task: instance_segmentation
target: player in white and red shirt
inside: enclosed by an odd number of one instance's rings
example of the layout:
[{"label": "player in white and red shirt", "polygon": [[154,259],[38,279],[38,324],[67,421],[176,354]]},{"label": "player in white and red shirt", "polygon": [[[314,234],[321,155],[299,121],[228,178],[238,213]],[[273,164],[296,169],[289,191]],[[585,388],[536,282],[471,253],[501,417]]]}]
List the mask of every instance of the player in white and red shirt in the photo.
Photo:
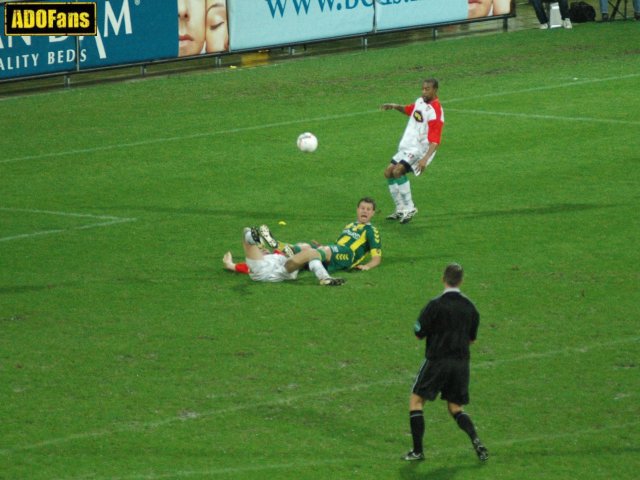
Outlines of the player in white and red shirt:
[{"label": "player in white and red shirt", "polygon": [[418,177],[434,158],[437,149],[441,142],[441,136],[444,123],[444,113],[437,95],[438,82],[434,77],[424,81],[422,85],[422,95],[412,104],[404,106],[399,104],[386,103],[381,106],[383,110],[397,110],[409,116],[409,120],[398,147],[398,151],[393,157],[390,164],[384,171],[384,175],[387,179],[390,192],[396,207],[394,212],[385,218],[392,220],[399,220],[403,224],[408,223],[418,211],[413,202],[411,194],[410,183],[406,173],[413,173]]}]

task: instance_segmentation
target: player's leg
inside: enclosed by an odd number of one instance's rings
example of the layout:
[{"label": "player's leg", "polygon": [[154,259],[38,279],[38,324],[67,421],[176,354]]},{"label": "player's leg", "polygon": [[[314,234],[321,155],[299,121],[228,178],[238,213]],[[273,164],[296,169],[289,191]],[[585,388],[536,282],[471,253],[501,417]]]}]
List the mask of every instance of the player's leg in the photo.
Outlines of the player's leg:
[{"label": "player's leg", "polygon": [[307,243],[301,242],[294,244],[290,245],[293,255],[286,255],[290,257],[304,250],[312,249],[315,247]]},{"label": "player's leg", "polygon": [[246,227],[243,231],[243,247],[246,259],[258,260],[262,259],[264,254],[261,248],[260,249],[261,244],[260,237],[257,227]]},{"label": "player's leg", "polygon": [[458,426],[462,430],[467,434],[479,459],[485,462],[488,458],[488,452],[478,437],[474,424],[469,415],[463,410],[463,406],[469,403],[469,392],[468,392],[470,373],[469,372],[469,362],[466,360],[448,360],[447,377],[442,389],[441,398],[447,401],[448,410]]},{"label": "player's leg", "polygon": [[396,165],[395,161],[392,161],[387,167],[384,172],[384,175],[387,180],[387,182],[390,194],[395,206],[394,212],[386,217],[386,219],[391,220],[397,220],[401,218],[404,207],[400,194],[397,180],[394,176],[394,169]]},{"label": "player's leg", "polygon": [[399,196],[403,205],[403,210],[399,220],[403,224],[408,223],[418,211],[414,204],[412,197],[410,181],[406,173],[413,171],[411,164],[406,160],[402,160],[395,167],[393,171],[393,175],[396,180]]},{"label": "player's leg", "polygon": [[311,261],[315,259],[321,259],[320,255],[317,250],[313,249],[305,249],[300,251],[288,259],[285,264],[285,268],[288,272],[292,272],[301,269]]},{"label": "player's leg", "polygon": [[423,412],[425,400],[419,395],[413,392],[410,397],[409,404],[410,427],[413,447],[411,451],[404,456],[404,460],[411,461],[417,461],[424,460],[423,445],[423,440],[425,429],[424,415]]},{"label": "player's leg", "polygon": [[425,401],[431,401],[435,399],[440,391],[441,381],[441,369],[438,362],[432,362],[425,360],[420,369],[413,384],[412,391],[409,402],[409,409],[410,423],[413,445],[413,449],[402,458],[408,461],[424,460],[423,441],[425,427],[423,410]]},{"label": "player's leg", "polygon": [[342,278],[336,278],[331,276],[328,272],[324,264],[329,264],[332,254],[331,250],[329,246],[319,246],[311,249],[317,253],[319,257],[311,260],[308,264],[309,270],[315,274],[322,286],[338,286],[343,284],[347,281]]},{"label": "player's leg", "polygon": [[332,278],[324,267],[323,262],[326,258],[326,247],[321,247],[317,249],[304,249],[289,258],[285,264],[285,269],[289,272],[299,270],[308,264],[309,269],[318,279],[321,285],[328,286],[336,286],[344,283],[343,279]]},{"label": "player's leg", "polygon": [[448,409],[450,413],[460,429],[464,431],[469,436],[476,454],[481,461],[486,461],[489,456],[488,451],[481,441],[477,434],[474,424],[469,415],[464,411],[462,406],[452,402],[448,402]]},{"label": "player's leg", "polygon": [[405,175],[404,175],[397,179],[399,192],[403,200],[405,208],[400,219],[400,223],[405,224],[409,222],[415,216],[418,211],[413,201],[411,191],[410,183],[409,178]]}]

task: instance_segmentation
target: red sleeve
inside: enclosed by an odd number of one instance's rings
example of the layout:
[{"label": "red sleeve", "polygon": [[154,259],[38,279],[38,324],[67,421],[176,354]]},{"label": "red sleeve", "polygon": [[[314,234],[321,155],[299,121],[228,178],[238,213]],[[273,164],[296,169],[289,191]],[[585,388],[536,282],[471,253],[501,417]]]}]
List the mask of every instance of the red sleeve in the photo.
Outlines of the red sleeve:
[{"label": "red sleeve", "polygon": [[411,103],[413,104],[407,105],[404,108],[404,113],[408,116],[410,116],[412,113],[415,106],[415,103]]},{"label": "red sleeve", "polygon": [[444,122],[443,121],[443,115],[442,108],[439,102],[435,101],[430,104],[433,108],[436,114],[436,118],[428,122],[428,134],[427,138],[429,143],[440,144],[441,142],[441,136]]},{"label": "red sleeve", "polygon": [[247,264],[243,262],[242,262],[235,264],[235,270],[236,272],[245,274],[249,274],[249,268]]}]

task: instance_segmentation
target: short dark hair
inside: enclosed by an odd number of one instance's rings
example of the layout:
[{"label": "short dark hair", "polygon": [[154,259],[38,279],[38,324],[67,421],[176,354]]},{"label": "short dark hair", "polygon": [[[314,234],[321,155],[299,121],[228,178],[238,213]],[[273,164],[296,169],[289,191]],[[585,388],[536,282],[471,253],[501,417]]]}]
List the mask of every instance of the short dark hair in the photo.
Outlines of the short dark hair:
[{"label": "short dark hair", "polygon": [[443,275],[443,281],[448,285],[452,287],[456,287],[460,285],[463,279],[464,272],[462,266],[457,263],[449,263],[445,269]]},{"label": "short dark hair", "polygon": [[374,199],[370,197],[362,197],[358,202],[357,206],[364,202],[364,203],[368,203],[372,205],[375,212],[376,208],[376,203]]},{"label": "short dark hair", "polygon": [[427,83],[432,85],[436,90],[439,88],[439,83],[437,79],[433,78],[428,78],[424,80],[423,83]]}]

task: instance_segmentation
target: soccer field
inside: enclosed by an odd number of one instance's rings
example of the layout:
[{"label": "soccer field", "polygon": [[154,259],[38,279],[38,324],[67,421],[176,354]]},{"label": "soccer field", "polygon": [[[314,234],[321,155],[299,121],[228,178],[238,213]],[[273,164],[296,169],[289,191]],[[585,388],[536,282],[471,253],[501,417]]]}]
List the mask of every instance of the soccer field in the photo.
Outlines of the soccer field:
[{"label": "soccer field", "polygon": [[[495,480],[637,479],[640,436],[638,294],[640,179],[640,21],[580,25],[570,31],[524,31],[414,43],[284,60],[253,68],[219,69],[0,98],[2,133],[0,147],[0,480],[310,479]],[[424,304],[441,291],[440,275],[448,261],[461,262],[467,272],[463,289],[482,313],[479,336],[472,350],[471,404],[467,407],[492,458],[482,465],[440,400],[426,405],[425,463],[408,464],[399,458],[410,449],[408,393],[425,351],[413,335],[413,323]],[[228,249],[242,259],[241,228],[266,222],[281,240],[331,242],[354,216],[359,197],[375,197],[384,261],[375,271],[345,273],[344,287],[322,288],[308,271],[295,282],[265,285],[223,270],[220,259]],[[422,79],[438,77],[446,121],[441,148],[423,176],[410,179],[419,214],[407,226],[383,219],[394,209],[382,173],[395,151],[407,117],[378,109],[383,102],[410,103],[419,96]],[[303,131],[315,132],[321,145],[314,154],[299,153],[294,142]]]}]

